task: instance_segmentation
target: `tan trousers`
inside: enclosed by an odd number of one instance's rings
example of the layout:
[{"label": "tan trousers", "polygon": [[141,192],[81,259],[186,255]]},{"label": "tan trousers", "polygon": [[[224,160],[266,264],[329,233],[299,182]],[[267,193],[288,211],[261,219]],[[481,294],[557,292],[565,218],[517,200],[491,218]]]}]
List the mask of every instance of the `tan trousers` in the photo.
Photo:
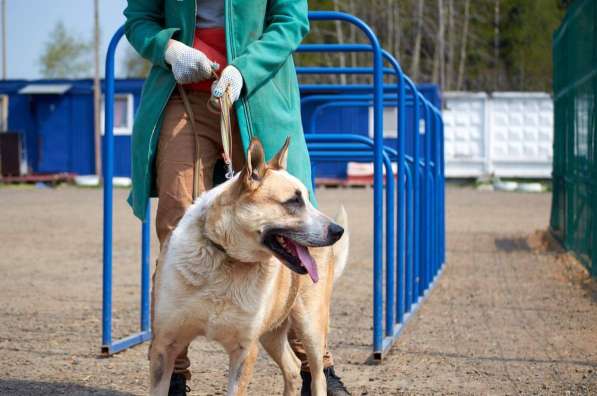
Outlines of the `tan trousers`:
[{"label": "tan trousers", "polygon": [[[192,129],[181,98],[175,90],[166,107],[158,144],[156,164],[158,197],[159,197],[156,220],[156,228],[159,241],[163,243],[182,217],[187,207],[192,203],[193,185],[193,175],[195,152],[195,143]],[[188,97],[194,113],[196,130],[199,137],[201,173],[200,193],[212,187],[214,166],[223,152],[220,133],[220,116],[212,113],[206,107],[210,94],[206,92],[187,90]],[[244,163],[244,154],[236,120],[232,120],[233,128],[231,153],[234,171],[239,171]],[[190,379],[189,362],[186,348],[175,361],[175,373],[181,373]],[[306,355],[300,341],[291,336],[289,340],[294,351],[301,361],[303,370],[308,370]],[[332,356],[325,348],[324,367],[333,365]]]}]

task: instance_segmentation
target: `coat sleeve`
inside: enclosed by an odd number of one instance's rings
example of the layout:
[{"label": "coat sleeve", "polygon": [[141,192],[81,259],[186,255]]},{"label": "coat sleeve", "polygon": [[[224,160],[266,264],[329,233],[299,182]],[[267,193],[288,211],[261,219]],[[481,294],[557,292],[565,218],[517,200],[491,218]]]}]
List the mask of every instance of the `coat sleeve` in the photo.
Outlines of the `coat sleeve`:
[{"label": "coat sleeve", "polygon": [[123,11],[126,18],[125,27],[125,33],[128,40],[134,48],[140,55],[154,64],[169,69],[165,61],[164,56],[168,40],[180,29],[176,28],[164,28],[164,0],[129,0],[126,9]]},{"label": "coat sleeve", "polygon": [[266,27],[261,37],[247,46],[245,50],[231,62],[241,73],[243,77],[246,94],[249,95],[264,84],[276,73],[298,46],[309,31],[308,11],[307,0],[269,0],[267,8]]}]

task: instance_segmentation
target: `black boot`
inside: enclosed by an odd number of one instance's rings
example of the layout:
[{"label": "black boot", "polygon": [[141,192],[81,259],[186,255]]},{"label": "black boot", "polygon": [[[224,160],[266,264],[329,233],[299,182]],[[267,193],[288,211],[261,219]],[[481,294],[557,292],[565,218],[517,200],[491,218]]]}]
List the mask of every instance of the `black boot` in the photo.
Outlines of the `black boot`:
[{"label": "black boot", "polygon": [[188,391],[190,393],[190,388],[186,384],[186,378],[184,374],[174,373],[171,377],[170,385],[168,393],[168,396],[186,396]]},{"label": "black boot", "polygon": [[[343,383],[340,378],[335,373],[333,366],[324,369],[324,374],[326,379],[327,385],[327,396],[351,396]],[[302,384],[301,391],[301,396],[311,396],[310,385],[311,387],[311,375],[309,372],[301,371]]]}]

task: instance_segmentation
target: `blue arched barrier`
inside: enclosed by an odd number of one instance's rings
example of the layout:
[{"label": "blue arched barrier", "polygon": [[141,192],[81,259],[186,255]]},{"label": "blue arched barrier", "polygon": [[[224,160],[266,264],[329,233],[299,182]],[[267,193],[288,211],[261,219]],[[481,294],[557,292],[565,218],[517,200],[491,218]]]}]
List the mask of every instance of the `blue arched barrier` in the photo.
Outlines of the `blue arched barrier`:
[{"label": "blue arched barrier", "polygon": [[[433,284],[444,263],[445,253],[443,186],[443,124],[440,112],[421,95],[411,80],[403,74],[399,64],[393,56],[381,48],[376,36],[368,26],[356,17],[339,12],[310,12],[310,21],[338,20],[354,24],[367,38],[370,44],[306,44],[299,47],[300,52],[371,52],[374,67],[296,67],[299,74],[373,74],[373,84],[336,85],[332,84],[301,85],[301,93],[317,93],[304,97],[302,102],[319,100],[322,104],[320,108],[342,106],[341,102],[373,107],[373,138],[345,133],[321,133],[311,130],[306,137],[312,161],[352,161],[373,162],[373,223],[373,356],[379,360],[388,351]],[[121,27],[111,39],[106,60],[104,163],[104,191],[102,349],[103,354],[112,354],[145,341],[151,337],[149,320],[150,316],[149,209],[141,228],[141,317],[140,332],[116,341],[112,340],[112,241],[113,191],[112,187],[114,147],[113,127],[114,73],[115,50],[125,31]],[[393,103],[399,107],[397,148],[383,147],[383,107]],[[413,130],[407,131],[406,111],[407,106],[412,106]],[[421,148],[419,132],[420,110],[423,110],[424,129]],[[386,85],[383,81],[384,74],[397,76],[395,85]],[[395,184],[392,170],[392,161],[399,165]],[[408,138],[413,142],[410,154],[407,147]],[[383,67],[384,58],[392,67]],[[386,169],[384,206],[384,168]],[[396,194],[397,205],[393,202]]]}]

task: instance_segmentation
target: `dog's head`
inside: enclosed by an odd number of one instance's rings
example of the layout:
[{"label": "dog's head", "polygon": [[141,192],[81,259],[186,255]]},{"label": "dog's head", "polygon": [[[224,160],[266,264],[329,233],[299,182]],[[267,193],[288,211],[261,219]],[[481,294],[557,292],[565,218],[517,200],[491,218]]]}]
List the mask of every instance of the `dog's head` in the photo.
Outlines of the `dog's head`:
[{"label": "dog's head", "polygon": [[315,283],[318,279],[317,266],[307,248],[333,245],[343,235],[344,229],[319,211],[310,203],[307,189],[298,179],[286,172],[289,138],[280,150],[269,162],[265,161],[264,150],[258,139],[252,139],[246,157],[246,165],[240,174],[236,176],[231,185],[212,206],[206,218],[206,234],[223,247],[229,255],[236,259],[246,262],[254,262],[267,260],[273,255],[294,272],[301,274],[309,274]]}]

